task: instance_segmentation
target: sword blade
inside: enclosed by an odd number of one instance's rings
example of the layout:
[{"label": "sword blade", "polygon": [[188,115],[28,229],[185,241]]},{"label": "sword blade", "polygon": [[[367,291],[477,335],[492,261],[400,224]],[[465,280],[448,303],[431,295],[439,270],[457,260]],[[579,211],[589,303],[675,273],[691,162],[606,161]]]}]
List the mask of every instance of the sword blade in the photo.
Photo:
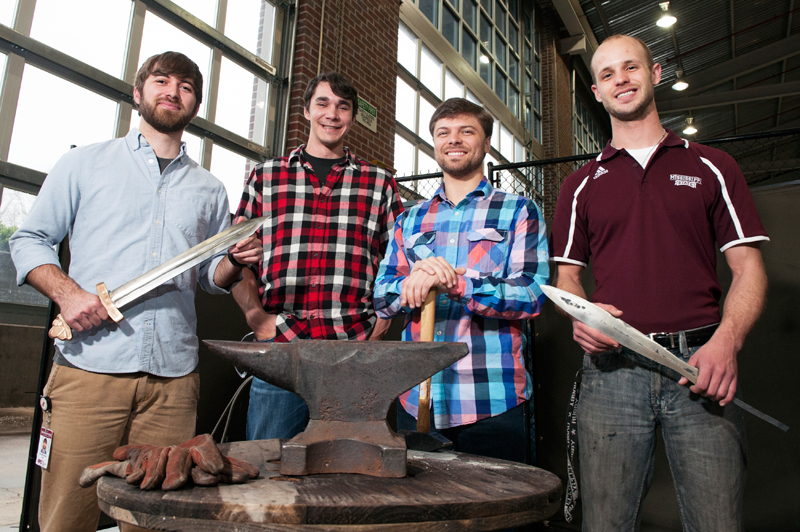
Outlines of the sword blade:
[{"label": "sword blade", "polygon": [[109,296],[115,305],[120,308],[185,271],[210,258],[253,233],[263,224],[267,217],[259,217],[231,227],[206,240],[134,279],[109,292]]},{"label": "sword blade", "polygon": [[672,354],[650,338],[600,307],[576,295],[551,286],[542,286],[542,290],[557,306],[576,319],[612,338],[620,344],[644,356],[676,371],[694,384],[697,380],[698,370]]},{"label": "sword blade", "polygon": [[[620,344],[647,358],[674,370],[694,384],[697,380],[699,373],[698,369],[690,365],[667,350],[650,338],[620,319],[615,317],[605,310],[590,302],[569,292],[550,286],[540,286],[546,296],[565,312],[576,319],[612,338]],[[783,431],[788,431],[788,426],[735,397],[733,403],[750,413],[772,424]]]}]

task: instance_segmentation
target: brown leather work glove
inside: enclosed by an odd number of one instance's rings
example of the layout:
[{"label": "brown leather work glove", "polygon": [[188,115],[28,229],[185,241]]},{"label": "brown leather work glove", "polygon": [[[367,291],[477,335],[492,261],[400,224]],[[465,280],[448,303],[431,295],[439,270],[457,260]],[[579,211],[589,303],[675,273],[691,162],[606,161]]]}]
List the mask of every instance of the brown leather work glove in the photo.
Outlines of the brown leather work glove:
[{"label": "brown leather work glove", "polygon": [[220,482],[227,483],[244,483],[250,478],[258,478],[259,469],[246,462],[221,455],[212,437],[205,433],[179,445],[160,447],[141,444],[123,446],[116,449],[112,457],[119,462],[105,462],[88,467],[84,470],[79,482],[82,487],[87,487],[94,483],[100,476],[107,474],[124,477],[129,484],[137,485],[144,490],[152,490],[160,487],[164,490],[174,490],[184,485],[191,476],[196,485],[211,486]]}]

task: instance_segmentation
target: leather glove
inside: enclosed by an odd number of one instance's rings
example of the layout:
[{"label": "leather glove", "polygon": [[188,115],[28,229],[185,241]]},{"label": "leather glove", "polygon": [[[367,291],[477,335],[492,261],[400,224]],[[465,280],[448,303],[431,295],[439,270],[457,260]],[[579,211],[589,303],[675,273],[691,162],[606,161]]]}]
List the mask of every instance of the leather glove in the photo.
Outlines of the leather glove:
[{"label": "leather glove", "polygon": [[116,449],[112,457],[118,462],[105,462],[88,467],[84,470],[79,482],[82,487],[87,487],[94,483],[100,476],[107,474],[124,477],[129,484],[137,485],[144,490],[152,490],[160,487],[164,490],[174,490],[184,485],[191,476],[196,485],[213,486],[220,482],[227,483],[244,483],[250,478],[258,478],[259,469],[246,462],[221,455],[212,437],[205,433],[179,445],[160,447],[141,444],[123,446]]}]

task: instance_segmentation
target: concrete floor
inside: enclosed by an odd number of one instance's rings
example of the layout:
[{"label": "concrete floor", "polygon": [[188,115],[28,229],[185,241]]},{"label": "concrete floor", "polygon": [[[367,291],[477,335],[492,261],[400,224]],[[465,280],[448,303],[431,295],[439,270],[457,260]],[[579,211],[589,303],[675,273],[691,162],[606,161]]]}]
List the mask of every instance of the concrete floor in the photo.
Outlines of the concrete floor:
[{"label": "concrete floor", "polygon": [[[14,408],[12,409],[0,409],[0,532],[19,532],[19,527],[25,481],[27,458],[30,439],[30,429],[32,421],[32,408]],[[109,532],[119,532],[117,527],[105,530]]]},{"label": "concrete floor", "polygon": [[19,525],[25,479],[26,461],[29,444],[29,434],[0,434],[0,531],[5,532],[18,530]]}]

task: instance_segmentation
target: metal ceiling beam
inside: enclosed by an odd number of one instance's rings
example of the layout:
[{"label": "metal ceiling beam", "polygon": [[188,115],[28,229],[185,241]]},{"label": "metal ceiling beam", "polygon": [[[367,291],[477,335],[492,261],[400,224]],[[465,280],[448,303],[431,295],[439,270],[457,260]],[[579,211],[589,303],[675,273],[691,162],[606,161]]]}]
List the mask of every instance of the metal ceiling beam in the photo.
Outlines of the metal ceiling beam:
[{"label": "metal ceiling beam", "polygon": [[793,56],[800,54],[800,33],[767,45],[735,58],[718,64],[687,76],[686,80],[690,88],[686,93],[667,98],[665,94],[661,96],[661,101],[682,99],[682,98],[731,80],[735,78],[760,69]]},{"label": "metal ceiling beam", "polygon": [[670,100],[662,100],[656,103],[659,114],[677,113],[695,109],[714,107],[787,96],[800,95],[800,81],[791,82],[747,88]]},{"label": "metal ceiling beam", "polygon": [[553,0],[553,5],[571,37],[585,36],[588,42],[588,50],[579,53],[589,71],[591,71],[591,59],[595,50],[598,48],[599,44],[578,0]]},{"label": "metal ceiling beam", "polygon": [[607,37],[613,35],[609,22],[604,11],[602,7],[601,0],[593,0],[595,8],[603,26]]}]

